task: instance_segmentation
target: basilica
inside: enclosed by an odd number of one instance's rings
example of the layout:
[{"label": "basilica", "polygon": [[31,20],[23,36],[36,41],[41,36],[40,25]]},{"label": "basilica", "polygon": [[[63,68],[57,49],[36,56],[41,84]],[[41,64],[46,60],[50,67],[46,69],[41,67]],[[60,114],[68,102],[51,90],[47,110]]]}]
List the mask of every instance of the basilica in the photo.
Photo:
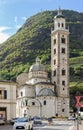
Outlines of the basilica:
[{"label": "basilica", "polygon": [[48,79],[48,73],[46,67],[42,64],[40,59],[37,57],[35,62],[30,68],[28,73],[24,73],[20,74],[17,78],[17,101],[16,110],[17,116],[25,116],[27,115],[33,117],[33,116],[44,117],[63,116],[68,116],[69,114],[69,31],[70,30],[66,29],[66,22],[61,10],[59,8],[58,13],[54,18],[54,30],[51,31],[51,80]]}]

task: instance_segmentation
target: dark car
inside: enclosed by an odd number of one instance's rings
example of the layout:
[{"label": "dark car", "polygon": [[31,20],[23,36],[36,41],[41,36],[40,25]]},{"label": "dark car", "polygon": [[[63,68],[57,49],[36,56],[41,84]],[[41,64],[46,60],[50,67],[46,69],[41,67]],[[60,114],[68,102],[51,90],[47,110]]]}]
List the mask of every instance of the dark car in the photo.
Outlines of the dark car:
[{"label": "dark car", "polygon": [[15,125],[13,124],[17,121],[18,117],[14,117],[16,118],[12,118],[10,122],[12,126],[13,125]]},{"label": "dark car", "polygon": [[34,124],[42,124],[42,121],[40,117],[33,117],[33,120]]}]

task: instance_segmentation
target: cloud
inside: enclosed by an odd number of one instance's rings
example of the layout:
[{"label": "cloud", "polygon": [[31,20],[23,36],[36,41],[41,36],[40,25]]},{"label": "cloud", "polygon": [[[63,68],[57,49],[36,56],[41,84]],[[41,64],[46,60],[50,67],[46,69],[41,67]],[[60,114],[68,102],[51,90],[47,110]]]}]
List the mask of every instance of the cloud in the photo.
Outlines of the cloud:
[{"label": "cloud", "polygon": [[0,32],[4,32],[3,31],[11,29],[11,27],[4,26],[0,26]]},{"label": "cloud", "polygon": [[17,31],[21,26],[22,25],[17,25],[15,27]]},{"label": "cloud", "polygon": [[10,36],[9,34],[4,31],[11,29],[11,27],[1,26],[0,27],[0,44],[6,41]]},{"label": "cloud", "polygon": [[27,18],[26,17],[22,17],[22,18],[25,22]]},{"label": "cloud", "polygon": [[[0,26],[0,44],[1,44],[7,40],[11,35],[10,33],[12,33],[10,31],[11,29],[14,30],[14,31],[19,29],[22,25],[20,24],[18,24],[19,19],[18,18],[16,15],[14,18],[15,25],[12,27],[4,26]],[[26,21],[27,18],[25,17],[23,17],[20,19]]]}]

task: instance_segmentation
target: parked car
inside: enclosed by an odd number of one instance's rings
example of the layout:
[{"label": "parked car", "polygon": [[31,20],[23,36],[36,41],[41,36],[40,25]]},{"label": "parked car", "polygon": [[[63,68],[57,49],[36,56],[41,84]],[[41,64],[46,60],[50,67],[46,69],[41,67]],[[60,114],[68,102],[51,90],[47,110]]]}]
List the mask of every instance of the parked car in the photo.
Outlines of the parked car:
[{"label": "parked car", "polygon": [[81,120],[83,120],[83,114],[81,117]]},{"label": "parked car", "polygon": [[33,120],[34,124],[42,124],[42,121],[40,117],[33,117]]},{"label": "parked car", "polygon": [[13,130],[18,130],[16,129],[23,130],[21,129],[26,130],[33,130],[33,121],[30,120],[26,117],[21,118],[17,119],[13,126]]},{"label": "parked car", "polygon": [[14,117],[16,118],[12,118],[10,122],[12,126],[13,125],[15,125],[13,124],[17,121],[18,117]]},{"label": "parked car", "polygon": [[77,118],[74,116],[70,116],[69,115],[68,120],[75,120]]},{"label": "parked car", "polygon": [[2,118],[0,118],[0,125],[5,125],[5,120]]}]

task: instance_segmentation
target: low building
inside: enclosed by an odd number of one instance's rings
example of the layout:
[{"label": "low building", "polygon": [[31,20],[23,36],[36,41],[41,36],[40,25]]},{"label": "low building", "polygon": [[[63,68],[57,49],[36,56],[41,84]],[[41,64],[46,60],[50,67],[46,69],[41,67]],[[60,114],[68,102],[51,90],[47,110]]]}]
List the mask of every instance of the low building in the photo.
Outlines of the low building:
[{"label": "low building", "polygon": [[4,81],[0,81],[0,117],[1,117],[7,120],[10,120],[11,118],[16,116],[16,83],[12,82]]}]

